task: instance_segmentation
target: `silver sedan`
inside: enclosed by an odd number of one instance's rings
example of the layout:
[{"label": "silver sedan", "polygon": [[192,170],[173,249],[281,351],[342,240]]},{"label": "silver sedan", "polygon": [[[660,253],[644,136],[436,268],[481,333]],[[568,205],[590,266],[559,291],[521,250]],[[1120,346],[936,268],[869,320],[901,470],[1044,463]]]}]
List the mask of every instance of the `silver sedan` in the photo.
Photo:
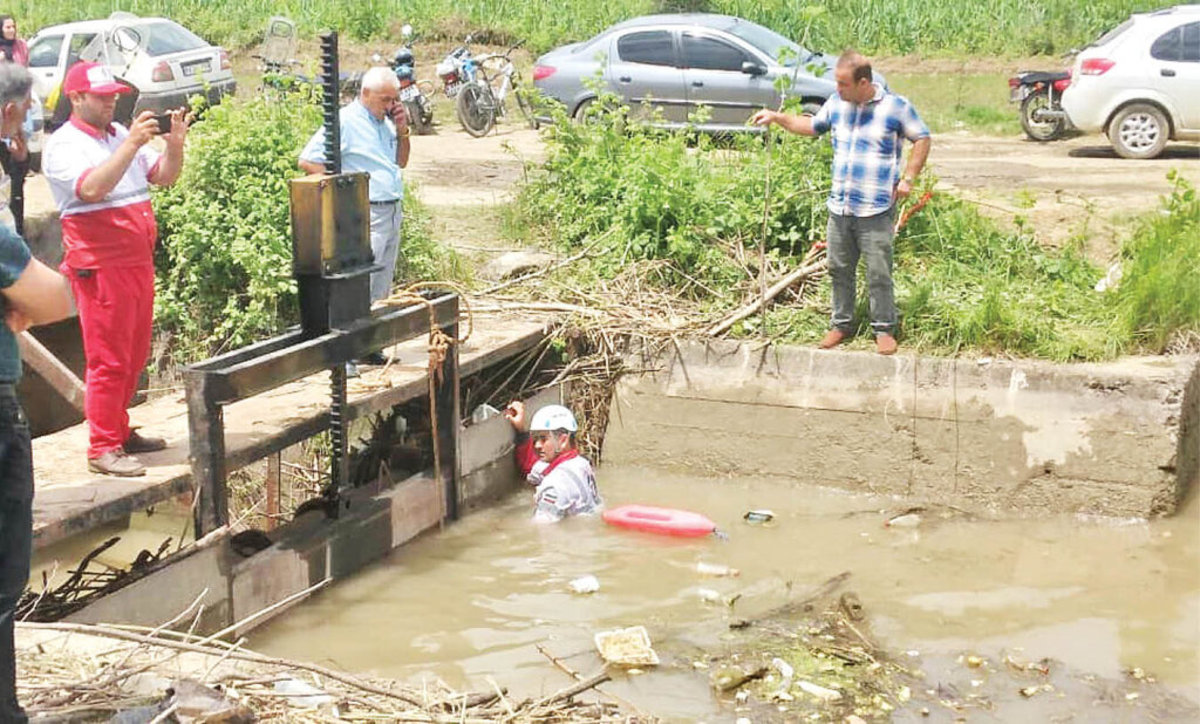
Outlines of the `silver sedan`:
[{"label": "silver sedan", "polygon": [[758,130],[745,124],[753,111],[765,107],[778,107],[780,100],[776,79],[784,77],[789,97],[799,98],[808,112],[815,112],[835,90],[833,71],[834,57],[809,51],[774,31],[744,19],[716,14],[666,14],[638,17],[615,25],[587,41],[560,47],[538,58],[533,73],[534,84],[544,96],[557,100],[577,119],[582,119],[597,96],[596,87],[615,93],[634,109],[650,108],[652,122],[672,129],[693,126],[705,131]]}]

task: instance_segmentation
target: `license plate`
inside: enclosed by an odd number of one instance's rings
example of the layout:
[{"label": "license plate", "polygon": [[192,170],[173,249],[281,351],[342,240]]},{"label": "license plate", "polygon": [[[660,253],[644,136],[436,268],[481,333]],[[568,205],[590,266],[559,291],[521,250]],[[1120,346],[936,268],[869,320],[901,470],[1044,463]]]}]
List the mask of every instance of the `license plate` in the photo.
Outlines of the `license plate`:
[{"label": "license plate", "polygon": [[1023,101],[1030,91],[1030,86],[1024,85],[1010,89],[1010,102],[1018,102]]},{"label": "license plate", "polygon": [[186,77],[190,77],[201,73],[208,72],[211,68],[211,63],[207,60],[202,60],[181,64],[181,68],[182,74]]},{"label": "license plate", "polygon": [[420,95],[420,89],[415,85],[411,85],[400,90],[399,97],[402,101],[412,100],[416,98]]}]

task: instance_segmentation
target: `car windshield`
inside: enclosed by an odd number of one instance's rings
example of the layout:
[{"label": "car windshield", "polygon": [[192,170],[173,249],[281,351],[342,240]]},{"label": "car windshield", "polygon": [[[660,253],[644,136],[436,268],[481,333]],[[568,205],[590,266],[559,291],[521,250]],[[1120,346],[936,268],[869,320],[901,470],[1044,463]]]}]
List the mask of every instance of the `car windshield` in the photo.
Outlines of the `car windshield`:
[{"label": "car windshield", "polygon": [[814,54],[780,34],[765,27],[746,21],[737,21],[727,28],[729,32],[757,48],[775,60],[779,60],[782,49],[787,48],[789,52],[789,56],[783,64],[787,67],[793,67],[797,62],[806,62]]},{"label": "car windshield", "polygon": [[172,53],[208,47],[208,43],[190,31],[174,22],[164,20],[137,26],[136,30],[145,38],[146,52],[149,56],[155,57]]}]

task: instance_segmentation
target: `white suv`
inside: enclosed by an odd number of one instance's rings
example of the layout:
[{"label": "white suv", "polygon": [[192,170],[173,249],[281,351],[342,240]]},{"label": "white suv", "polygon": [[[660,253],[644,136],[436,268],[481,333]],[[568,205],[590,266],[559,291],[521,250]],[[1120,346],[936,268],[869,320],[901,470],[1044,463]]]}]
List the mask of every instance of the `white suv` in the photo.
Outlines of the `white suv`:
[{"label": "white suv", "polygon": [[1168,140],[1200,140],[1200,5],[1182,5],[1150,13],[1135,14],[1079,54],[1074,65],[1071,85],[1063,94],[1062,105],[1071,122],[1082,131],[1106,133],[1116,152],[1126,158],[1146,159],[1159,156]]},{"label": "white suv", "polygon": [[227,51],[208,43],[177,23],[166,18],[140,18],[132,14],[118,12],[104,20],[83,21],[43,28],[29,42],[29,68],[35,79],[35,92],[47,102],[47,125],[66,116],[62,113],[53,113],[59,94],[59,88],[68,68],[80,59],[106,64],[115,75],[137,89],[138,97],[132,111],[134,115],[146,109],[159,113],[183,106],[192,95],[205,95],[211,103],[219,102],[220,98],[235,91],[236,87]]}]

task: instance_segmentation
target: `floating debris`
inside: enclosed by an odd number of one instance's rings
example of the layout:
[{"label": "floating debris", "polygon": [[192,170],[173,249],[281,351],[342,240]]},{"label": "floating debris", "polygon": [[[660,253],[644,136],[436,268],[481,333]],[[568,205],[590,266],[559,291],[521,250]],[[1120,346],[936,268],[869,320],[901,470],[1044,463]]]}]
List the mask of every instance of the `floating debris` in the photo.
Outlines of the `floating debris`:
[{"label": "floating debris", "polygon": [[770,509],[755,509],[745,513],[743,517],[746,522],[753,524],[766,523],[774,520],[775,514]]},{"label": "floating debris", "polygon": [[824,701],[836,701],[842,698],[841,692],[821,686],[805,680],[799,680],[796,685],[805,692],[818,698]]},{"label": "floating debris", "polygon": [[600,581],[593,575],[586,575],[569,581],[568,587],[571,591],[578,594],[589,594],[597,592],[600,588]]},{"label": "floating debris", "polygon": [[659,665],[659,659],[652,647],[649,635],[645,627],[640,625],[632,627],[597,633],[594,637],[595,645],[601,656],[608,663],[631,666]]},{"label": "floating debris", "polygon": [[736,577],[740,575],[740,571],[738,569],[719,564],[714,564],[701,561],[696,564],[696,571],[702,575],[714,577]]}]

